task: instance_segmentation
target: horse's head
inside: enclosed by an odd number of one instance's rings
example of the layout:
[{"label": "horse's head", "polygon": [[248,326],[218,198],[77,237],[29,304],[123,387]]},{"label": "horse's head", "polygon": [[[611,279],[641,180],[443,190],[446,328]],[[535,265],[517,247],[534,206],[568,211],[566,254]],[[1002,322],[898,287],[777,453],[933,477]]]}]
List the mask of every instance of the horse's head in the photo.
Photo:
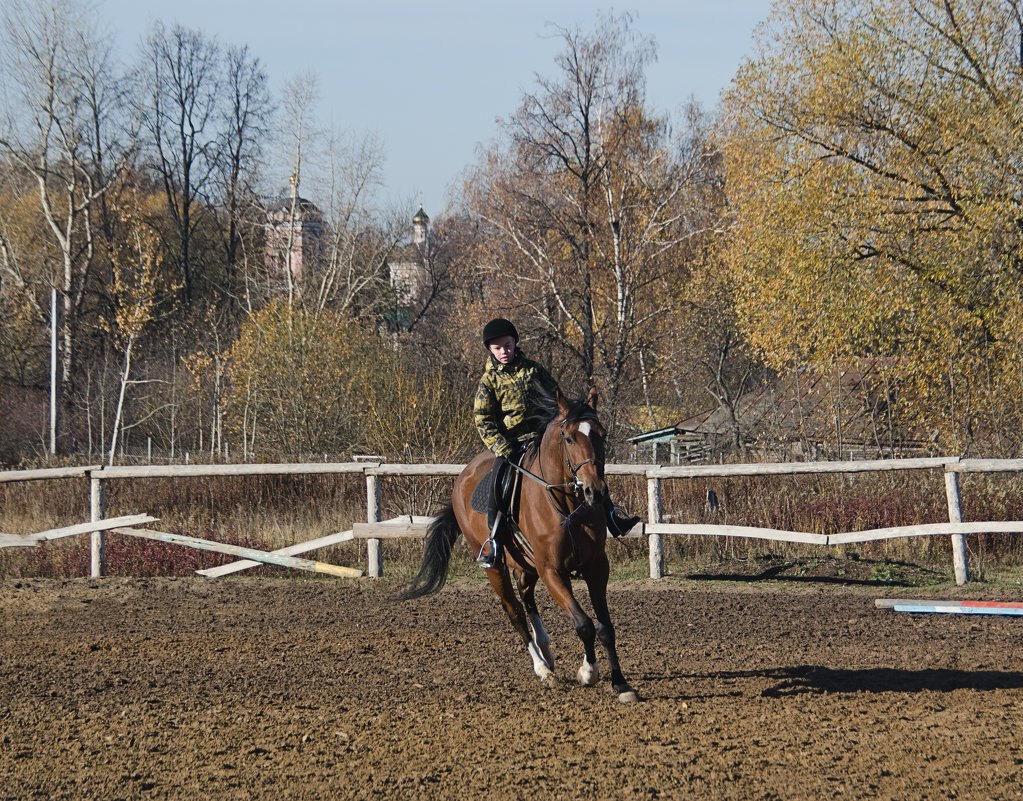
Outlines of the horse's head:
[{"label": "horse's head", "polygon": [[560,443],[559,447],[563,460],[563,467],[574,480],[576,491],[583,503],[592,506],[600,501],[606,490],[604,479],[605,447],[606,432],[597,415],[597,392],[592,388],[586,402],[571,402],[559,393],[557,399],[559,414],[551,425],[559,428]]}]

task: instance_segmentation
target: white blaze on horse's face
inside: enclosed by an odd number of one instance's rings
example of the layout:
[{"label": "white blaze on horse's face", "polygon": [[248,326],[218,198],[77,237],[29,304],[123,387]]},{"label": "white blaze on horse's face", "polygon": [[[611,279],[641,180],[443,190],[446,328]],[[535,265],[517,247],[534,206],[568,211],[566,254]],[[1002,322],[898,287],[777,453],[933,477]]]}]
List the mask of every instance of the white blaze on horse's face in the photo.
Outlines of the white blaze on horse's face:
[{"label": "white blaze on horse's face", "polygon": [[603,468],[602,452],[593,438],[603,437],[603,431],[598,421],[584,418],[575,422],[575,431],[570,434],[565,431],[566,422],[562,424],[562,446],[568,448],[564,453],[565,462],[574,479],[574,490],[580,502],[593,507],[605,493],[605,487],[600,475]]}]

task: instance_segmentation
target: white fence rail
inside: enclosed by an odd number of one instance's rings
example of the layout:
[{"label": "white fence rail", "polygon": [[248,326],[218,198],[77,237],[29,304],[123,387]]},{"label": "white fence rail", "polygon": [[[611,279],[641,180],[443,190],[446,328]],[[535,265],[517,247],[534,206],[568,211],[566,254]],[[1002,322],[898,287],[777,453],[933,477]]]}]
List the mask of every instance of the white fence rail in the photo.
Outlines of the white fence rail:
[{"label": "white fence rail", "polygon": [[[1023,459],[1004,460],[941,457],[911,459],[838,462],[809,462],[676,466],[608,464],[606,475],[640,477],[647,481],[648,509],[641,535],[648,538],[650,578],[663,577],[663,537],[673,535],[743,537],[828,546],[915,536],[951,536],[955,582],[965,584],[968,579],[965,535],[984,533],[1023,533],[1023,521],[962,522],[958,474],[1023,471]],[[665,523],[662,516],[662,481],[719,477],[882,472],[907,470],[941,470],[944,475],[949,522],[830,534],[727,525]],[[105,482],[122,479],[334,474],[363,474],[366,485],[366,524],[356,524],[353,531],[291,546],[280,554],[305,552],[342,539],[367,539],[367,574],[372,577],[383,575],[381,540],[391,537],[422,537],[427,523],[423,517],[381,522],[380,476],[453,477],[462,471],[463,464],[391,464],[371,462],[347,463],[95,466],[0,472],[0,483],[61,479],[88,479],[91,487],[90,522],[94,524],[105,519]],[[82,527],[91,534],[91,575],[95,578],[104,574],[105,529],[95,525]],[[254,565],[238,563],[231,569],[204,571],[206,575],[221,575]],[[0,536],[0,547],[15,543]]]}]

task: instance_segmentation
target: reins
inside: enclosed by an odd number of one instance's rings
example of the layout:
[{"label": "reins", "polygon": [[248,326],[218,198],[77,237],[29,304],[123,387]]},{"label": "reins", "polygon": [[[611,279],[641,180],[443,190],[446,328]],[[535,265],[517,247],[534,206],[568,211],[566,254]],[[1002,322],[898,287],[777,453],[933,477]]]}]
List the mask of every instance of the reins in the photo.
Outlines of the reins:
[{"label": "reins", "polygon": [[[563,429],[569,421],[564,419],[559,428],[559,453],[572,476],[573,481],[556,484],[548,482],[542,474],[543,470],[540,458],[540,445],[542,445],[542,435],[536,451],[536,462],[540,464],[540,477],[515,462],[508,462],[511,466],[525,476],[540,484],[545,488],[548,500],[562,519],[562,526],[569,527],[574,521],[576,516],[587,507],[583,504],[579,504],[574,510],[570,508],[566,498],[560,502],[554,496],[554,490],[573,488],[577,490],[581,486],[577,474],[582,467],[590,462],[596,464],[595,458],[588,458],[577,465],[573,464],[566,445],[566,437]],[[572,422],[599,419],[593,414],[588,414]]]}]

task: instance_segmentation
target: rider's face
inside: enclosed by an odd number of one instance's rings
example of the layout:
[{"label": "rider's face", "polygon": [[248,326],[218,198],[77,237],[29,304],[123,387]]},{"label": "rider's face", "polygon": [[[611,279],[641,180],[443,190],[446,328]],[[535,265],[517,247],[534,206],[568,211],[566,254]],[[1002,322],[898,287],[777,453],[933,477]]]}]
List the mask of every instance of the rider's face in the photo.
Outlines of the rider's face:
[{"label": "rider's face", "polygon": [[498,362],[505,364],[509,363],[514,356],[516,344],[514,337],[507,335],[491,340],[488,344],[488,348]]}]

